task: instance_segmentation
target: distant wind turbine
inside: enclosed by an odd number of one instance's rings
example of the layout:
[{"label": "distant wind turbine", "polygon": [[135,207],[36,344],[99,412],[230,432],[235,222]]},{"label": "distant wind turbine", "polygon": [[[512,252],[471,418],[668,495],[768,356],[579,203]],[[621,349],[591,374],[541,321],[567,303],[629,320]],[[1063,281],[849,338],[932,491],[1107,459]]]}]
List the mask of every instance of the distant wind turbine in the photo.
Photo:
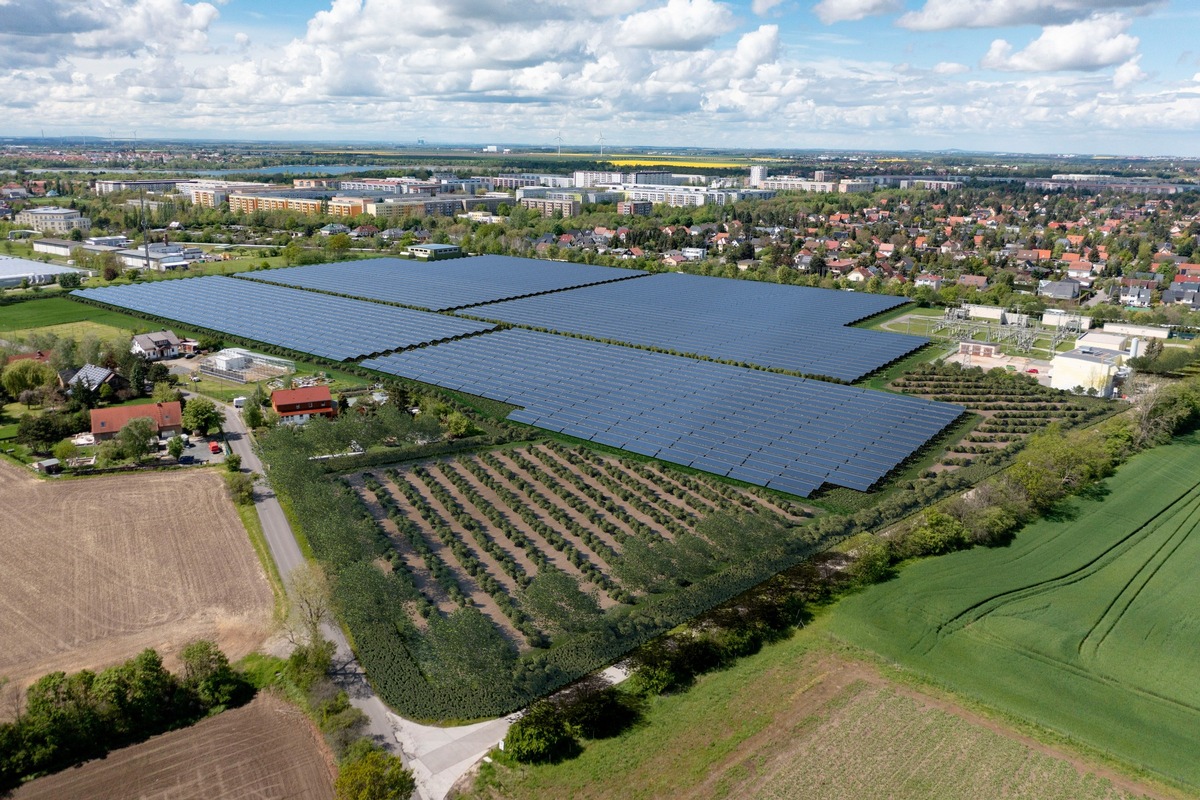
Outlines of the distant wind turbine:
[{"label": "distant wind turbine", "polygon": [[599,134],[598,141],[600,145],[600,156],[603,157],[604,153],[604,144],[606,140],[604,134]]},{"label": "distant wind turbine", "polygon": [[561,132],[553,138],[557,143],[557,154],[561,157],[561,150],[563,139]]}]

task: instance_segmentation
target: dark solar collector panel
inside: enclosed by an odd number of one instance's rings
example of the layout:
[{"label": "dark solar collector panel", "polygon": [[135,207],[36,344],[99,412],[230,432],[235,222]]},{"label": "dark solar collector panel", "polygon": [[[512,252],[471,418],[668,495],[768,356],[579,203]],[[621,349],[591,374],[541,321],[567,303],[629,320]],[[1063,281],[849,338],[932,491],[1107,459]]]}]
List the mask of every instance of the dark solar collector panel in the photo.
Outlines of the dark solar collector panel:
[{"label": "dark solar collector panel", "polygon": [[[488,373],[472,373],[465,391],[525,406],[509,417],[644,454],[724,475],[737,473],[741,480],[808,495],[825,482],[865,489],[880,479],[920,445],[896,445],[889,440],[894,426],[878,421],[893,415],[905,426],[906,436],[926,441],[963,412],[960,407],[839,385],[523,330],[508,330],[365,361],[368,368],[442,385],[460,380],[462,362],[479,357],[504,368]],[[607,363],[626,365],[643,380],[631,394]]]},{"label": "dark solar collector panel", "polygon": [[[851,323],[905,303],[904,298],[670,273],[479,306],[470,310],[474,316],[639,345],[652,346],[729,361],[742,362],[853,381],[918,348],[928,340],[917,337],[845,327]],[[728,379],[743,385],[753,379],[749,374]]]},{"label": "dark solar collector panel", "polygon": [[493,329],[488,324],[439,315],[218,276],[195,278],[73,291],[76,296],[196,326],[339,361]]},{"label": "dark solar collector panel", "polygon": [[241,274],[237,277],[275,284],[433,310],[444,310],[645,275],[644,271],[563,262],[490,255],[428,262],[389,258],[310,265]]}]

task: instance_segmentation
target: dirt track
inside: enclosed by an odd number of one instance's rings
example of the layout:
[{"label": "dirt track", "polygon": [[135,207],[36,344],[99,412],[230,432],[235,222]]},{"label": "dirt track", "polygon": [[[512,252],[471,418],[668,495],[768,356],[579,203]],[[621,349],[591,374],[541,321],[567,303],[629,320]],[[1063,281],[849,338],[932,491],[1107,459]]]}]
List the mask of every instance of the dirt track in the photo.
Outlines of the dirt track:
[{"label": "dirt track", "polygon": [[160,650],[169,669],[174,667],[174,653],[196,638],[214,638],[232,660],[258,648],[270,630],[273,600],[271,589],[218,473],[208,470],[122,475],[82,480],[42,481],[5,462],[0,464],[0,494],[4,508],[0,521],[0,621],[0,674],[12,680],[0,709],[0,718],[12,716],[14,690],[50,671],[105,667],[129,658],[148,646]]},{"label": "dirt track", "polygon": [[115,752],[106,758],[32,782],[14,793],[15,800],[86,798],[90,800],[224,800],[303,798],[307,800],[332,800],[334,772],[329,754],[314,728],[298,709],[276,698],[260,694],[249,706],[223,713],[187,729],[172,732]]}]

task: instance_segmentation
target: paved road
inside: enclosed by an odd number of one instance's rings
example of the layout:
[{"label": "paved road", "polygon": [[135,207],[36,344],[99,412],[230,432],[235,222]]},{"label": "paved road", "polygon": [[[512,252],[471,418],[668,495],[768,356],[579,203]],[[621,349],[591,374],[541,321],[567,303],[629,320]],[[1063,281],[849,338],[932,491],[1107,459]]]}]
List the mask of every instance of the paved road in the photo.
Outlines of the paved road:
[{"label": "paved road", "polygon": [[[400,753],[392,714],[373,692],[355,658],[341,629],[335,625],[327,624],[322,627],[324,635],[336,645],[334,680],[348,692],[354,705],[368,716],[368,733],[381,744],[394,752]],[[255,504],[269,549],[287,588],[292,571],[303,564],[305,560],[281,506],[268,481],[261,477],[256,485]],[[252,440],[238,410],[228,405],[218,404],[224,413],[226,438],[232,450],[241,457],[242,469],[263,475],[263,465],[254,449]]]},{"label": "paved road", "polygon": [[[256,487],[256,506],[269,548],[285,584],[294,569],[304,563],[304,559],[285,515],[269,483],[262,477]],[[259,475],[264,475],[264,469],[238,410],[228,405],[218,404],[225,414],[224,428],[227,440],[233,452],[240,456],[242,468]]]},{"label": "paved road", "polygon": [[[337,625],[325,624],[322,632],[336,647],[334,673],[335,682],[348,693],[354,706],[363,711],[368,720],[367,733],[381,745],[401,756],[417,780],[416,796],[422,800],[443,800],[453,784],[502,739],[515,716],[472,725],[448,728],[421,725],[396,715],[375,695],[354,655],[342,630]],[[304,558],[276,496],[264,477],[256,484],[255,503],[269,548],[286,586],[293,570],[304,563]],[[217,404],[226,415],[224,430],[232,451],[240,456],[242,468],[263,475],[264,469],[238,411],[229,405]]]}]

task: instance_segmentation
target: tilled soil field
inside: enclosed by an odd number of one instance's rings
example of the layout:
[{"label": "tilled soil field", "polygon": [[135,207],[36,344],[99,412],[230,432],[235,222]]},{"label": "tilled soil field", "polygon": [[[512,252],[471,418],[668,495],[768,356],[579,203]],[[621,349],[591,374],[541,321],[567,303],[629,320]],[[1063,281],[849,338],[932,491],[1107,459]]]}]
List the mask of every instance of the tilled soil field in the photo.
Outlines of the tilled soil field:
[{"label": "tilled soil field", "polygon": [[119,475],[82,480],[42,481],[7,463],[0,463],[0,553],[0,675],[11,680],[0,706],[0,718],[12,717],[16,690],[48,672],[99,669],[127,659],[150,646],[160,651],[168,668],[175,668],[174,654],[196,638],[214,639],[232,660],[254,650],[268,635],[272,614],[273,594],[236,511],[226,496],[220,474],[207,470]]},{"label": "tilled soil field", "polygon": [[100,800],[225,800],[303,798],[307,800],[333,800],[333,764],[313,725],[297,709],[276,698],[262,694],[247,706],[223,713],[184,730],[175,731],[109,754],[106,758],[29,783],[14,793],[15,800],[78,798]]}]

